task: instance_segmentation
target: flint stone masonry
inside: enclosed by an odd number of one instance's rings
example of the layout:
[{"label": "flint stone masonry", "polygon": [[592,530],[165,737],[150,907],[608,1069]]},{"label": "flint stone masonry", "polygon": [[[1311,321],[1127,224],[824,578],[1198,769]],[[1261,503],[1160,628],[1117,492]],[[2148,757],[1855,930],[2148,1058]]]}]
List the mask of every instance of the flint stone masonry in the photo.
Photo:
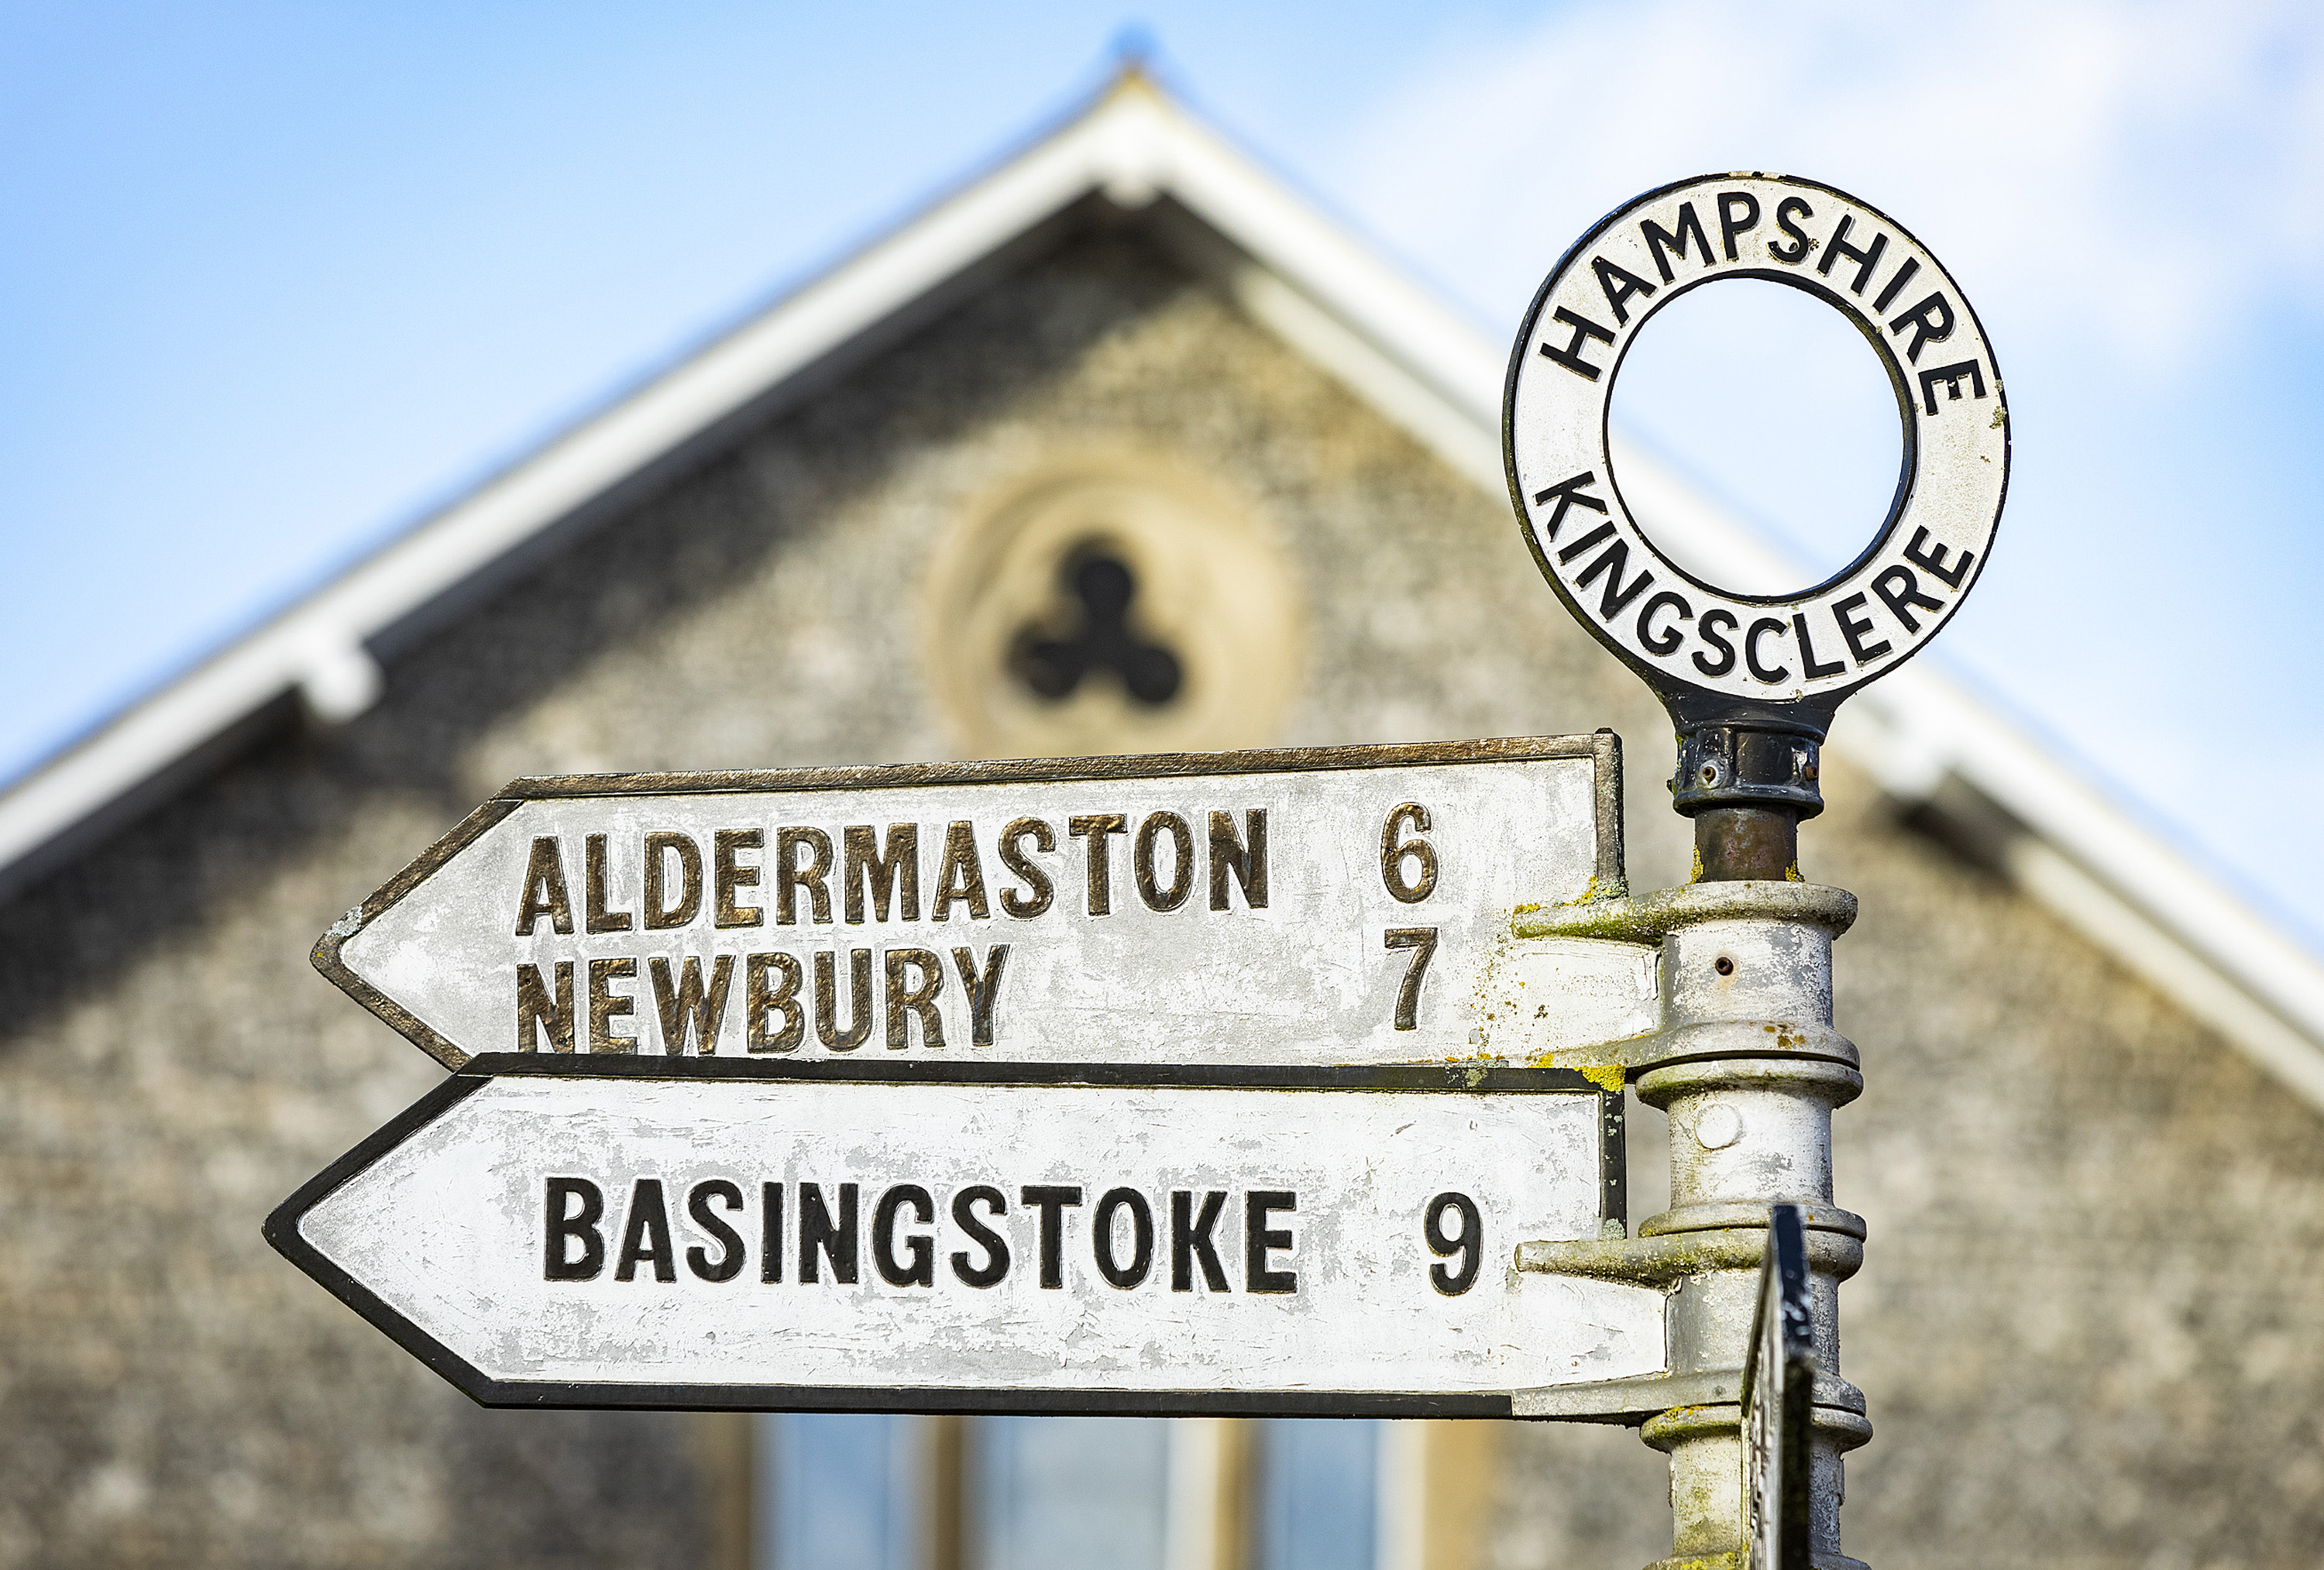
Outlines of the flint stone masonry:
[{"label": "flint stone masonry", "polygon": [[[1304,576],[1307,670],[1275,741],[1290,746],[1618,729],[1628,741],[1631,875],[1641,888],[1685,877],[1686,829],[1667,809],[1668,724],[1635,682],[1572,625],[1535,573],[1504,501],[1480,491],[1133,234],[1078,242],[997,286],[467,612],[390,666],[385,699],[339,732],[271,739],[0,909],[0,1189],[12,1199],[0,1297],[0,1565],[670,1565],[737,1563],[735,1425],[715,1418],[480,1411],[265,1249],[259,1222],[296,1185],[440,1078],[441,1070],[308,969],[315,934],[516,774],[831,764],[945,757],[948,734],[925,677],[920,570],[935,542],[983,495],[1074,443],[1131,443],[1211,473],[1272,522]],[[2316,1115],[2001,882],[1911,829],[1837,757],[1825,815],[1804,834],[1808,876],[1858,892],[1866,914],[1839,951],[1840,1026],[1863,1047],[1868,1093],[1837,1118],[1840,1201],[1870,1218],[1869,1264],[1843,1294],[1847,1373],[1869,1391],[1878,1437],[1850,1461],[1847,1544],[1879,1567],[2310,1565],[2324,1532],[2324,1132]],[[1661,1460],[1622,1429],[1505,1427],[1488,1554],[1499,1565],[1635,1565],[1668,1551]]]}]

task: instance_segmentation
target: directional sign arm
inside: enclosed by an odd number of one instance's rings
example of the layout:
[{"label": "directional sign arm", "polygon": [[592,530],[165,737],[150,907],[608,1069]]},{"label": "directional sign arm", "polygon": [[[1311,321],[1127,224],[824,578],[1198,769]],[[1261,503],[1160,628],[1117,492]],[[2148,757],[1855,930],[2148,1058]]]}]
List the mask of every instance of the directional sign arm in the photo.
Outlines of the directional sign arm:
[{"label": "directional sign arm", "polygon": [[1773,1206],[1752,1336],[1742,1380],[1744,1540],[1748,1570],[1810,1570],[1812,1465],[1809,1440],[1815,1374],[1812,1290],[1801,1211],[1795,1205]]},{"label": "directional sign arm", "polygon": [[283,1204],[266,1225],[273,1246],[471,1396],[486,1405],[937,1411],[1508,1416],[1512,1390],[1657,1372],[1664,1363],[1663,1294],[1618,1282],[1509,1281],[1493,1264],[1520,1235],[1596,1235],[1605,1226],[1606,1172],[1619,1158],[1605,1091],[1578,1073],[1466,1068],[1208,1069],[497,1054],[477,1059]]}]

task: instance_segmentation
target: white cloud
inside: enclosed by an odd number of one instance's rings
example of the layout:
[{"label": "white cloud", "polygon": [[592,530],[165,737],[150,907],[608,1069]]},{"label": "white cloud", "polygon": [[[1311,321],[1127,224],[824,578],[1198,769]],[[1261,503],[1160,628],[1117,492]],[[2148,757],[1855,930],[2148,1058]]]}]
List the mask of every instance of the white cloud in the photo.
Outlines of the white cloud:
[{"label": "white cloud", "polygon": [[1794,0],[1746,6],[1716,0],[1576,5],[1518,38],[1482,41],[1431,64],[1345,144],[1333,180],[1378,225],[1496,316],[1511,316],[1552,261],[1600,213],[1654,184],[1716,169],[1766,168],[1827,179],[1893,213],[1938,251],[1988,318],[2006,317],[2011,335],[2062,334],[2128,372],[2164,379],[2189,369],[2210,337],[2275,310],[2324,308],[2324,6],[2196,4],[2031,5],[1997,0],[1940,9]]}]

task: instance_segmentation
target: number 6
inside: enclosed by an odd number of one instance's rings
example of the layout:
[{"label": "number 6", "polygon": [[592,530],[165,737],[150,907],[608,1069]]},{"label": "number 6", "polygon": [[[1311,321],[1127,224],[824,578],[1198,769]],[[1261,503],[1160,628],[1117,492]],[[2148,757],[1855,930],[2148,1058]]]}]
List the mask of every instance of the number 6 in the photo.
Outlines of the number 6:
[{"label": "number 6", "polygon": [[[1419,803],[1407,802],[1392,808],[1384,823],[1381,839],[1381,872],[1388,892],[1400,903],[1416,904],[1428,897],[1437,884],[1438,862],[1433,846],[1423,839],[1399,840],[1400,831],[1407,822],[1419,832],[1428,831],[1433,824],[1428,810]],[[1406,881],[1404,864],[1408,860],[1417,862],[1417,875]]]}]

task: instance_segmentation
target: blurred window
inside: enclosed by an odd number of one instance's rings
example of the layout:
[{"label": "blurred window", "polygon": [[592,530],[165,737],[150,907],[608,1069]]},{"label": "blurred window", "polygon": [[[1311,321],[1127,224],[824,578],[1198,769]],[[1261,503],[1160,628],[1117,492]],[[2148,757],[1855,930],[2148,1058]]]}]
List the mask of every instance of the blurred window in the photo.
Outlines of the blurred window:
[{"label": "blurred window", "polygon": [[1370,1570],[1378,1564],[1379,1477],[1382,1425],[1373,1420],[1276,1419],[1262,1424],[1256,1455],[1258,1488],[1256,1570]]},{"label": "blurred window", "polygon": [[923,1570],[928,1560],[923,1538],[925,1420],[912,1417],[846,1414],[777,1414],[764,1419],[761,1428],[759,1498],[765,1503],[760,1524],[760,1570]]}]

